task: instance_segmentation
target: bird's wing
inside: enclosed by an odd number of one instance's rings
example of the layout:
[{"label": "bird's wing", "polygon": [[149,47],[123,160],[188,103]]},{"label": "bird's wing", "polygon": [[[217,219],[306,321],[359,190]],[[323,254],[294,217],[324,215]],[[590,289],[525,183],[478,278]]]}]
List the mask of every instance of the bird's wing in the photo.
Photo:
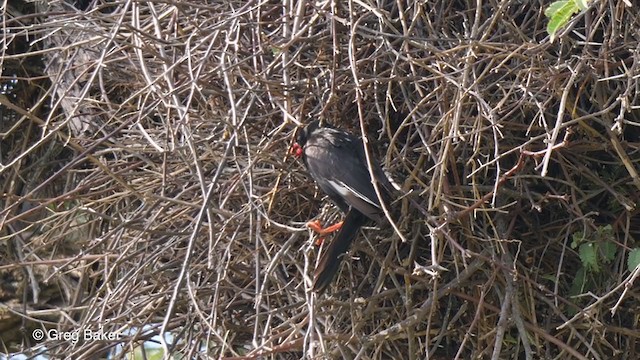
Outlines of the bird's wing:
[{"label": "bird's wing", "polygon": [[330,185],[336,192],[340,194],[345,201],[351,206],[358,210],[371,219],[376,220],[379,218],[381,210],[379,203],[374,191],[374,198],[368,197],[355,188],[350,186],[339,179],[332,179],[328,181]]},{"label": "bird's wing", "polygon": [[[320,136],[315,136],[307,142],[304,150],[308,169],[322,190],[328,194],[331,199],[335,201],[342,210],[346,212],[349,207],[353,207],[371,219],[378,221],[382,214],[379,200],[373,187],[364,156],[361,140],[346,136],[342,132],[330,131]],[[383,197],[389,193],[382,187]],[[383,173],[381,169],[376,169],[376,173]],[[377,163],[373,166],[379,167]]]}]

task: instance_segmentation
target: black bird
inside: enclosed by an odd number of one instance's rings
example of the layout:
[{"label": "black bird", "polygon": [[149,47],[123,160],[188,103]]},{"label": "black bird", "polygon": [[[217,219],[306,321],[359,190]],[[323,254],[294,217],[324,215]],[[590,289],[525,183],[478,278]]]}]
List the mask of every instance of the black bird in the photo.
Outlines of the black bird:
[{"label": "black bird", "polygon": [[[348,250],[360,227],[371,221],[381,222],[385,217],[369,173],[362,140],[355,136],[326,124],[322,126],[319,120],[312,122],[299,132],[297,143],[292,146],[292,153],[297,157],[301,157],[311,176],[319,186],[346,215],[341,228],[322,256],[314,275],[313,289],[319,293],[323,292],[332,281],[339,268],[342,255]],[[372,159],[372,171],[385,205],[390,204],[393,188],[377,161]]]}]

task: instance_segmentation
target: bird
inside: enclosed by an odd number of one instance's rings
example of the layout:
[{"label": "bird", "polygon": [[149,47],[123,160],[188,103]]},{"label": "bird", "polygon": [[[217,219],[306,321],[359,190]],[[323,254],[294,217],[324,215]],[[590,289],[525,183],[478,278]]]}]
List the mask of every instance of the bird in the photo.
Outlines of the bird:
[{"label": "bird", "polygon": [[380,200],[387,206],[391,203],[394,188],[379,164],[375,159],[371,159],[373,176],[378,185],[380,199],[376,193],[367,162],[362,139],[319,120],[314,120],[298,132],[298,138],[291,148],[292,155],[301,158],[310,175],[319,187],[337,206],[346,215],[337,234],[321,256],[314,274],[313,290],[319,294],[328,288],[339,269],[343,255],[357,236],[360,228],[370,222],[382,223],[385,216]]}]

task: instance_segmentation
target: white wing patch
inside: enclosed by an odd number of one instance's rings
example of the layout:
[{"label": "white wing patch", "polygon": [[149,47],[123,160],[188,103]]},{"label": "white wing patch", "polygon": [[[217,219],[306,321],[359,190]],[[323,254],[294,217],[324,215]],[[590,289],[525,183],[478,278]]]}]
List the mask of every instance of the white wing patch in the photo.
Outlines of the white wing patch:
[{"label": "white wing patch", "polygon": [[354,195],[370,204],[376,208],[380,208],[378,204],[369,199],[365,196],[358,192],[341,181],[329,180],[329,184],[333,187],[336,192],[340,194],[344,198],[348,198]]}]

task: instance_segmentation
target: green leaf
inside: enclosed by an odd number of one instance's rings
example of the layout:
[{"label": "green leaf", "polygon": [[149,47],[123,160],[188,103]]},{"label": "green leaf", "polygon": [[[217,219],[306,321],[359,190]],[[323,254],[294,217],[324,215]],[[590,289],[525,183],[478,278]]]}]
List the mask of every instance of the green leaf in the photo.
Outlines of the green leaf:
[{"label": "green leaf", "polygon": [[586,272],[584,267],[581,267],[576,273],[573,278],[573,281],[570,289],[569,290],[569,295],[572,296],[576,296],[584,292],[584,288],[586,285]]},{"label": "green leaf", "polygon": [[599,267],[597,261],[595,248],[593,244],[589,243],[590,244],[582,244],[579,249],[579,253],[584,269],[591,270],[595,272],[599,272]]},{"label": "green leaf", "polygon": [[571,247],[573,249],[579,248],[578,247],[585,239],[584,233],[581,231],[577,231],[579,232],[575,232],[572,236],[572,240]]},{"label": "green leaf", "polygon": [[554,41],[556,32],[561,28],[567,24],[573,15],[580,10],[579,6],[576,4],[576,0],[565,0],[552,3],[545,11],[545,15],[549,18],[549,22],[547,26],[547,31],[551,36],[551,42]]},{"label": "green leaf", "polygon": [[640,248],[635,248],[629,252],[627,263],[629,271],[634,271],[639,265],[640,267]]},{"label": "green leaf", "polygon": [[549,18],[553,17],[557,13],[564,7],[568,5],[571,1],[567,0],[564,0],[560,1],[556,1],[549,5],[545,11],[545,16]]},{"label": "green leaf", "polygon": [[600,253],[602,255],[603,261],[604,263],[608,263],[614,260],[616,254],[617,248],[615,243],[608,241],[606,241],[601,243],[599,247]]},{"label": "green leaf", "polygon": [[598,226],[597,231],[598,236],[599,238],[604,240],[613,239],[613,230],[612,226],[609,224],[605,226]]},{"label": "green leaf", "polygon": [[575,0],[577,7],[578,5],[579,10],[583,11],[587,9],[589,5],[589,0]]}]

